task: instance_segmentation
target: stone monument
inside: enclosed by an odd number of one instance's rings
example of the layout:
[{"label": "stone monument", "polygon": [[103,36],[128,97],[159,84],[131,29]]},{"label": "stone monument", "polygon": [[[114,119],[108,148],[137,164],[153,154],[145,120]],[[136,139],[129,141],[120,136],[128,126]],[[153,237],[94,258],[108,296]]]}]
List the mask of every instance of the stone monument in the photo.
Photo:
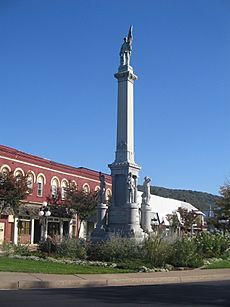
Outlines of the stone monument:
[{"label": "stone monument", "polygon": [[140,166],[135,163],[134,158],[134,117],[133,90],[134,82],[138,77],[134,74],[133,69],[130,65],[130,60],[132,49],[132,44],[133,38],[131,25],[127,38],[126,36],[120,50],[120,65],[117,73],[113,74],[118,81],[118,97],[117,120],[117,136],[115,161],[110,165],[112,180],[112,200],[111,205],[108,210],[108,221],[107,230],[109,234],[118,234],[124,236],[131,236],[141,240],[144,235],[143,231],[140,226],[139,208],[137,202],[137,182]]},{"label": "stone monument", "polygon": [[[125,37],[119,53],[120,57],[120,64],[118,70],[114,75],[118,82],[118,97],[117,120],[117,135],[115,161],[110,165],[112,180],[112,197],[111,204],[107,211],[107,206],[105,198],[105,184],[103,176],[100,173],[100,186],[99,199],[97,207],[97,224],[90,238],[95,241],[108,239],[114,235],[126,237],[133,237],[138,240],[143,240],[145,234],[141,226],[141,211],[137,201],[137,183],[140,166],[135,163],[134,156],[134,117],[133,90],[134,82],[137,78],[130,64],[133,37],[132,32],[132,26],[131,26],[127,37]],[[144,214],[143,227],[147,233],[149,228],[145,224],[148,219],[148,210],[143,209]],[[147,211],[147,220],[146,218]]]}]

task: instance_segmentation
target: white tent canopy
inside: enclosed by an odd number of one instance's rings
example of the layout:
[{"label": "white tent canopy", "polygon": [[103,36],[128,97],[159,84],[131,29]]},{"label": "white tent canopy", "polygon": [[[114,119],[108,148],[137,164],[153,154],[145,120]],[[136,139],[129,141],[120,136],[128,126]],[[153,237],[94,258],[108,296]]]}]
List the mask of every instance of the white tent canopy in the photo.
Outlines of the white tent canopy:
[{"label": "white tent canopy", "polygon": [[[169,213],[170,214],[176,213],[179,207],[185,208],[189,211],[194,211],[199,215],[205,215],[201,211],[189,203],[182,201],[169,198],[166,198],[154,195],[151,195],[150,201],[150,205],[152,210],[153,215],[156,214],[158,215],[160,223],[164,222],[166,226],[170,224],[169,223],[166,217]],[[138,190],[137,200],[140,205],[142,197],[141,199],[142,192]]]}]

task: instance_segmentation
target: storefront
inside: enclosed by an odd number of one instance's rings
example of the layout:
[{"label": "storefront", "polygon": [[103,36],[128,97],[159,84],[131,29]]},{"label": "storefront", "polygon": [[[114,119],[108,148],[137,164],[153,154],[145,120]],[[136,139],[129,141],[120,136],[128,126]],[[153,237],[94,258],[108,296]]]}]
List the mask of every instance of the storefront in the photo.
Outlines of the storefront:
[{"label": "storefront", "polygon": [[72,237],[73,233],[74,227],[72,227],[75,223],[72,218],[72,216],[68,214],[61,207],[61,210],[57,210],[57,208],[51,208],[51,216],[46,219],[39,217],[40,206],[21,206],[17,217],[13,219],[12,236],[11,242],[15,244],[37,244],[43,239],[44,229],[47,226],[47,233],[45,237],[50,237],[61,241],[63,237]]}]

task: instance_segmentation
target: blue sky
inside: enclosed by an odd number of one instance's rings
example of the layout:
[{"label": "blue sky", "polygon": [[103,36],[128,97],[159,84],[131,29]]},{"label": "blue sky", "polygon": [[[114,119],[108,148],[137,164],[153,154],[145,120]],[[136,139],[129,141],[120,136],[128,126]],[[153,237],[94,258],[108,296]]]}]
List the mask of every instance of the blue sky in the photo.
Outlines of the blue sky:
[{"label": "blue sky", "polygon": [[138,79],[135,83],[135,161],[143,167],[140,173],[139,184],[145,175],[151,176],[153,185],[218,193],[219,188],[230,176],[230,119],[230,1],[226,0],[115,0],[0,0],[0,90],[1,126],[0,143],[33,154],[74,166],[82,166],[109,173],[108,164],[114,161],[115,154],[117,87],[117,82],[113,75],[117,70],[119,63],[119,49],[131,23],[134,27],[133,52],[131,62]]}]

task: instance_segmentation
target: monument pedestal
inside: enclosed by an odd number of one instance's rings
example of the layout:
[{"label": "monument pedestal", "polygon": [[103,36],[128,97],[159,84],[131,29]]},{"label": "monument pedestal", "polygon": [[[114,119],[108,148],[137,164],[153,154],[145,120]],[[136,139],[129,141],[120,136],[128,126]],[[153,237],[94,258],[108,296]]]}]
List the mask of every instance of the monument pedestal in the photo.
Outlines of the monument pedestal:
[{"label": "monument pedestal", "polygon": [[108,207],[107,205],[103,203],[99,203],[96,208],[97,210],[97,223],[96,227],[93,231],[91,235],[91,240],[95,242],[98,241],[105,239],[106,233],[106,215]]},{"label": "monument pedestal", "polygon": [[[137,183],[138,173],[140,168],[137,164],[126,161],[122,163],[116,161],[108,166],[111,168],[112,182],[112,202],[110,207],[108,211],[108,231],[117,235],[129,237],[137,237],[138,239],[143,238],[143,231],[140,226],[140,219],[139,208],[136,202],[137,196]],[[129,197],[128,178],[131,173],[134,181],[134,186],[132,191],[133,195],[132,195],[135,202],[130,202]]]},{"label": "monument pedestal", "polygon": [[137,203],[127,203],[126,206],[126,212],[127,220],[125,228],[125,234],[128,236],[136,238],[138,240],[143,240],[144,236],[144,234],[143,230],[140,226],[140,212]]},{"label": "monument pedestal", "polygon": [[139,208],[137,204],[135,203],[127,203],[122,209],[120,208],[110,208],[108,213],[109,217],[109,221],[108,225],[107,230],[109,237],[115,235],[123,237],[131,237],[137,239],[138,241],[142,241],[144,239],[145,235],[142,228],[140,226],[140,219]]},{"label": "monument pedestal", "polygon": [[150,206],[145,204],[142,204],[141,207],[141,226],[144,231],[148,233],[152,232],[153,231],[151,225],[151,212],[152,210]]},{"label": "monument pedestal", "polygon": [[106,214],[108,207],[107,205],[103,203],[99,203],[96,208],[97,210],[97,224],[96,229],[100,229],[105,228],[106,224]]}]

